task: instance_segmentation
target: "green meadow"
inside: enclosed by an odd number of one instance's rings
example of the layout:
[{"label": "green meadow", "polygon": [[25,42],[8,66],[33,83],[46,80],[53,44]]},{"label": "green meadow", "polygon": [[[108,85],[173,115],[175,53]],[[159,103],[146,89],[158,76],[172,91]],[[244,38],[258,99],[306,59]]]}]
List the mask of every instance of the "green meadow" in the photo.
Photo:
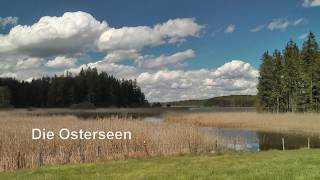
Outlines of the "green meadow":
[{"label": "green meadow", "polygon": [[264,180],[277,179],[281,180],[292,179],[303,179],[312,180],[320,179],[320,150],[313,150],[301,149],[303,150],[281,151],[271,151],[255,153],[234,153],[212,154],[177,156],[159,157],[126,160],[122,161],[108,161],[89,164],[66,165],[58,166],[49,166],[32,170],[22,170],[0,173],[0,179],[4,179],[8,180],[13,179],[60,179],[64,180],[79,179],[144,179],[148,180],[157,179],[213,179],[220,180],[232,179],[246,180],[250,179],[259,180]]}]

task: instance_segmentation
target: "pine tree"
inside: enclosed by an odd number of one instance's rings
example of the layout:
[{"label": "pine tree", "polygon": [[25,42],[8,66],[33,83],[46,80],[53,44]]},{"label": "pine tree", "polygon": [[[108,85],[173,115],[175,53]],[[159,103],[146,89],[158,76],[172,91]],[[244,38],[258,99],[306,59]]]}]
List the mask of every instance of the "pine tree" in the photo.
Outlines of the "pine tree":
[{"label": "pine tree", "polygon": [[297,46],[293,41],[289,41],[284,51],[284,96],[287,107],[287,111],[292,112],[298,111],[297,110],[299,102],[299,96],[300,98],[302,92],[303,82],[301,77],[300,56],[299,48]]},{"label": "pine tree", "polygon": [[272,56],[269,55],[266,51],[263,55],[262,59],[262,63],[260,67],[260,73],[258,85],[258,94],[259,106],[259,110],[268,111],[273,111],[274,104],[273,99],[273,94],[272,96],[273,90],[273,72],[274,62]]},{"label": "pine tree", "polygon": [[48,92],[48,103],[49,107],[56,107],[57,105],[58,84],[58,78],[59,77],[55,76],[51,79],[50,86]]},{"label": "pine tree", "polygon": [[319,99],[320,86],[318,82],[319,82],[320,78],[319,77],[319,67],[320,62],[319,57],[319,48],[315,35],[311,32],[310,32],[306,41],[304,42],[301,55],[302,55],[302,59],[301,63],[303,68],[304,90],[306,99],[305,98],[305,103],[309,105],[307,107],[309,111],[314,111],[318,109]]},{"label": "pine tree", "polygon": [[276,50],[274,51],[273,58],[274,61],[273,66],[274,64],[273,69],[272,90],[273,88],[272,95],[273,98],[272,98],[275,103],[274,111],[278,113],[284,111],[285,107],[285,106],[283,98],[284,92],[284,86],[283,63],[283,58],[280,51]]},{"label": "pine tree", "polygon": [[320,112],[320,51],[319,49],[317,50],[318,52],[316,57],[315,66],[316,71],[315,76],[315,81],[316,79],[315,86],[316,87],[315,90],[313,92],[314,97],[316,106],[315,108],[316,112]]}]

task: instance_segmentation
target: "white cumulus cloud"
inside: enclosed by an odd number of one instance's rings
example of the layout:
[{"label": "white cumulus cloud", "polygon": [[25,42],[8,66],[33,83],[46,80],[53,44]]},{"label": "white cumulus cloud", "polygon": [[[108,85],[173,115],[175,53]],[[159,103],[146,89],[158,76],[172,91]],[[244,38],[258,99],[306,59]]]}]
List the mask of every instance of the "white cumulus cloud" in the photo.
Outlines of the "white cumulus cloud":
[{"label": "white cumulus cloud", "polygon": [[0,52],[12,52],[35,56],[46,56],[77,53],[85,52],[95,48],[95,43],[103,31],[107,30],[107,23],[98,21],[91,15],[87,13],[78,11],[80,12],[65,12],[61,17],[49,16],[44,16],[39,21],[32,25],[17,25],[10,30],[9,34],[0,36]]},{"label": "white cumulus cloud", "polygon": [[184,60],[189,59],[195,57],[195,53],[192,49],[188,49],[188,50],[182,52],[178,52],[172,55],[168,56],[162,55],[158,57],[148,56],[141,56],[135,60],[135,62],[139,67],[152,68],[156,68],[163,67],[168,65],[172,65],[176,66],[177,65],[181,65]]},{"label": "white cumulus cloud", "polygon": [[40,67],[43,63],[43,59],[37,58],[26,58],[24,59],[19,59],[16,65],[16,69],[20,70],[25,69],[32,69]]},{"label": "white cumulus cloud", "polygon": [[302,6],[303,5],[305,7],[313,7],[320,6],[320,0],[303,0]]},{"label": "white cumulus cloud", "polygon": [[[57,62],[52,60],[57,57],[67,57],[84,56],[89,52],[98,51],[106,54],[105,58],[108,62],[113,63],[125,60],[134,60],[144,55],[140,52],[146,47],[153,47],[165,44],[174,44],[183,42],[188,37],[199,37],[204,26],[198,24],[194,18],[183,18],[171,19],[165,22],[150,26],[123,27],[117,28],[109,27],[107,22],[98,20],[88,13],[79,11],[77,12],[67,12],[60,16],[45,16],[39,19],[39,21],[31,25],[18,25],[12,28],[8,34],[0,34],[0,54],[19,55],[25,57],[38,57],[50,60],[47,64],[48,67],[56,66]],[[60,58],[58,67],[63,63]],[[70,65],[70,60],[64,63]]]},{"label": "white cumulus cloud", "polygon": [[56,68],[68,68],[75,67],[76,65],[77,59],[75,58],[70,58],[63,56],[57,56],[59,57],[55,57],[53,60],[49,60],[46,64],[47,67]]},{"label": "white cumulus cloud", "polygon": [[109,29],[102,34],[99,39],[98,44],[100,50],[110,51],[121,50],[140,50],[145,47],[152,47],[167,43],[175,43],[183,41],[187,37],[191,36],[195,37],[199,36],[200,31],[203,27],[195,22],[195,18],[177,18],[179,19],[168,20],[166,23],[158,24],[152,27],[147,26],[127,27],[123,27],[118,29],[114,28]]},{"label": "white cumulus cloud", "polygon": [[81,65],[80,66],[68,69],[67,70],[67,71],[72,73],[75,74],[79,73],[81,69],[85,69],[89,67],[91,68],[95,68],[100,72],[105,72],[118,78],[133,79],[134,79],[138,76],[140,72],[137,68],[133,66],[125,65],[120,64],[110,63],[105,60],[95,62]]},{"label": "white cumulus cloud", "polygon": [[140,55],[140,53],[136,50],[133,49],[129,50],[121,50],[113,51],[107,54],[105,58],[106,61],[110,63],[112,63],[124,60],[130,60],[138,58]]},{"label": "white cumulus cloud", "polygon": [[176,71],[163,70],[155,72],[145,72],[140,74],[137,79],[139,85],[141,86],[149,101],[167,101],[189,99],[200,99],[223,95],[240,94],[256,94],[257,90],[256,89],[258,73],[258,70],[254,68],[249,64],[238,60],[233,60],[216,69],[204,69],[188,71]]}]

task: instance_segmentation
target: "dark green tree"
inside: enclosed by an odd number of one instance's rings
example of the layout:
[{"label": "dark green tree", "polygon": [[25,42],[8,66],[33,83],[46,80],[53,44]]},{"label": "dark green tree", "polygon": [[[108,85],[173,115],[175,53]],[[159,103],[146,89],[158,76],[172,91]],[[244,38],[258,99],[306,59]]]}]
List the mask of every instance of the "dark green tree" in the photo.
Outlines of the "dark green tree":
[{"label": "dark green tree", "polygon": [[135,80],[119,80],[112,76],[110,76],[104,72],[98,73],[97,69],[93,68],[89,68],[85,69],[82,69],[79,74],[73,76],[72,74],[68,72],[62,76],[44,77],[40,79],[35,79],[30,82],[20,81],[10,78],[0,78],[0,86],[8,87],[11,93],[10,102],[14,107],[26,107],[30,106],[37,107],[68,107],[73,104],[77,104],[87,102],[93,103],[96,107],[108,107],[112,106],[125,107],[131,107],[144,106],[148,104],[143,93],[137,85]]},{"label": "dark green tree", "polygon": [[281,112],[285,111],[285,103],[283,98],[284,94],[284,74],[283,61],[283,57],[280,51],[276,50],[275,51],[273,54],[273,58],[274,62],[273,64],[273,68],[272,75],[273,73],[272,84],[272,99],[274,102],[274,106],[273,111],[278,113]]},{"label": "dark green tree", "polygon": [[274,104],[273,93],[273,70],[274,64],[273,57],[268,54],[270,53],[266,52],[263,55],[262,59],[262,63],[260,67],[260,73],[258,85],[257,90],[258,88],[258,97],[259,105],[258,109],[264,111],[273,111]]},{"label": "dark green tree", "polygon": [[301,61],[303,73],[304,85],[305,104],[307,104],[307,107],[309,111],[318,111],[319,109],[319,99],[320,85],[319,83],[320,79],[319,75],[320,75],[319,63],[320,65],[319,52],[319,48],[315,35],[311,32],[310,32],[306,41],[304,42],[301,55],[302,57],[302,61]]},{"label": "dark green tree", "polygon": [[299,103],[299,99],[302,95],[303,86],[303,82],[301,73],[300,58],[300,54],[299,49],[296,44],[292,41],[289,41],[289,42],[286,47],[283,54],[284,54],[284,96],[285,102],[287,106],[287,111],[292,112],[296,112],[298,108]]}]

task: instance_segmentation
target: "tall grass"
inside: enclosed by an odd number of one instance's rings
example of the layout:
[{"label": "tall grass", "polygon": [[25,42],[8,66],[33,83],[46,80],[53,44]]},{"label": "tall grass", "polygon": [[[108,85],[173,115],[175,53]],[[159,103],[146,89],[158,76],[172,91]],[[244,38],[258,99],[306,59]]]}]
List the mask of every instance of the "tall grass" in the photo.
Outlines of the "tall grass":
[{"label": "tall grass", "polygon": [[[206,152],[213,150],[215,144],[215,138],[211,135],[199,130],[197,127],[185,125],[175,125],[163,123],[152,123],[139,120],[115,118],[109,118],[89,120],[81,120],[73,116],[28,116],[11,112],[0,112],[0,171],[24,168],[33,168],[45,165],[49,165],[73,163],[95,162],[100,160],[136,158],[141,157],[165,155],[172,155],[189,153]],[[77,130],[81,129],[95,131],[93,130],[106,131],[132,131],[132,140],[62,140],[57,137],[52,140],[32,140],[31,135],[31,128],[45,128],[54,131],[56,135],[61,128],[67,128],[71,130]]]},{"label": "tall grass", "polygon": [[306,134],[320,135],[320,114],[304,113],[296,114],[292,113],[276,114],[248,112],[218,112],[216,113],[187,113],[183,114],[179,113],[172,113],[165,116],[165,122],[185,124],[191,124],[199,126],[207,126],[221,128],[228,128],[249,129],[262,131],[277,132],[308,133]]}]

